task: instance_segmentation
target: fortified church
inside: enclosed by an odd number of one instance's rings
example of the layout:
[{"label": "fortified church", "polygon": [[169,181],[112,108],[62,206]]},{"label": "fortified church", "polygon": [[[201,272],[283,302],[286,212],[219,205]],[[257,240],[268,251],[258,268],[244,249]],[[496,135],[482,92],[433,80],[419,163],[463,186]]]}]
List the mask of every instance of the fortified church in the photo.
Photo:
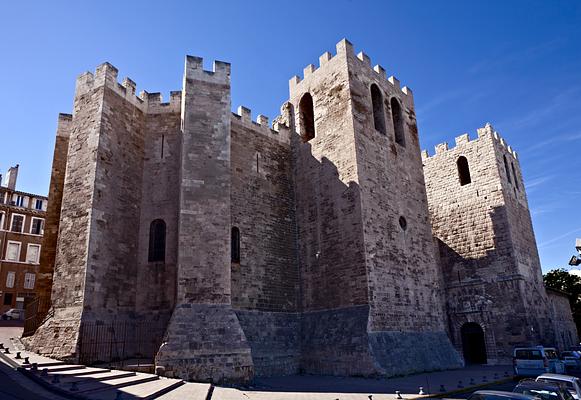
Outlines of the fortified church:
[{"label": "fortified church", "polygon": [[317,67],[311,64],[289,82],[289,97],[271,126],[263,114],[253,120],[247,107],[231,113],[230,63],[215,61],[212,71],[204,71],[201,58],[186,56],[182,91],[171,92],[169,102],[163,102],[159,93],[136,92],[136,84],[127,78],[118,84],[118,70],[107,62],[77,78],[72,115],[59,115],[44,242],[41,255],[41,297],[51,300],[38,309],[38,328],[26,341],[30,349],[55,358],[86,362],[123,357],[150,357],[158,374],[201,381],[244,382],[258,376],[305,373],[338,375],[385,376],[459,367],[466,363],[507,363],[516,344],[570,346],[578,341],[566,295],[545,289],[518,156],[489,124],[477,130],[477,138],[458,136],[453,147],[439,144],[433,156],[420,151],[413,94],[362,52],[356,55],[348,40],[338,42],[335,54],[323,53]]}]

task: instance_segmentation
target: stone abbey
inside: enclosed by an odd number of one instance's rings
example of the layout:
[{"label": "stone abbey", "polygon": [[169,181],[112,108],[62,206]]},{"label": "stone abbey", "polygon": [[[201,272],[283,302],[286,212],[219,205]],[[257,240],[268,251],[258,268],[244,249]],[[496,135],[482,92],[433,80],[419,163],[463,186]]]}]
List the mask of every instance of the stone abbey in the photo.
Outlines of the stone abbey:
[{"label": "stone abbey", "polygon": [[216,61],[212,71],[203,70],[202,58],[186,56],[182,91],[172,92],[166,104],[158,93],[136,93],[136,84],[127,78],[118,84],[118,71],[108,63],[78,77],[72,115],[59,115],[41,267],[40,290],[51,299],[34,334],[26,339],[29,349],[61,359],[83,361],[83,347],[95,332],[85,327],[108,326],[104,333],[117,347],[115,324],[124,323],[125,354],[137,356],[144,352],[127,350],[143,336],[136,327],[143,323],[163,327],[150,356],[160,374],[201,381],[244,382],[258,376],[305,373],[338,375],[385,376],[459,367],[465,363],[506,363],[515,344],[570,346],[578,341],[566,295],[545,289],[518,156],[489,124],[478,130],[478,138],[456,137],[456,146],[438,145],[434,156],[420,150],[412,92],[361,53],[356,55],[351,44],[345,39],[336,45],[336,54],[323,53],[318,66],[307,65],[303,76],[290,79],[290,96],[271,126],[262,114],[253,121],[247,107],[231,113],[230,64]]}]

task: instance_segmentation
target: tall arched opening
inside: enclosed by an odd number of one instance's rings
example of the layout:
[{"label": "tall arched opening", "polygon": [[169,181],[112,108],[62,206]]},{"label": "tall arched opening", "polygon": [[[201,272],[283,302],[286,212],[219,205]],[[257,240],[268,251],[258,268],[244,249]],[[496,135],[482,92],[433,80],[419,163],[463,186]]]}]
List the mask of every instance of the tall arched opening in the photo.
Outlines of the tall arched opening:
[{"label": "tall arched opening", "polygon": [[467,322],[461,328],[461,336],[463,353],[466,364],[486,364],[487,362],[485,339],[483,328],[478,323],[472,322]]}]

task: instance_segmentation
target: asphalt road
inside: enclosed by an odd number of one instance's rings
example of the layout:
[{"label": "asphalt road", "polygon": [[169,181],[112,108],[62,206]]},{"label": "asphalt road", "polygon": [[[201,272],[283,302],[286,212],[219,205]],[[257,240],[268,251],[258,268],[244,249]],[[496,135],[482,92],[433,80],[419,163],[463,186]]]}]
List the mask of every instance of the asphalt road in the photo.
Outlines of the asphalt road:
[{"label": "asphalt road", "polygon": [[[512,391],[518,382],[516,381],[509,381],[511,382],[501,384],[493,385],[488,386],[483,388],[479,388],[478,390],[491,390],[508,391],[512,392]],[[460,399],[465,399],[469,397],[473,392],[474,391],[468,391],[470,392],[461,393],[449,397],[449,398]]]}]

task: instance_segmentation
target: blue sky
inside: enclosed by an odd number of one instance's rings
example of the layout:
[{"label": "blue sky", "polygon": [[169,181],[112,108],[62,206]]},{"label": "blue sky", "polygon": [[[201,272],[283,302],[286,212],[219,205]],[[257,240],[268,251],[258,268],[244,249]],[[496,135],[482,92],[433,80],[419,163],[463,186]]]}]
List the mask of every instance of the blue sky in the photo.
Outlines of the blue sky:
[{"label": "blue sky", "polygon": [[21,190],[47,193],[58,112],[71,112],[75,76],[108,60],[120,70],[120,79],[127,75],[137,82],[138,90],[160,91],[167,100],[170,90],[180,90],[184,54],[203,56],[208,69],[214,59],[232,62],[232,108],[242,105],[273,118],[288,95],[288,80],[326,51],[334,52],[334,44],[344,37],[394,75],[413,89],[422,147],[433,151],[433,146],[468,131],[475,138],[475,129],[490,121],[520,156],[539,249],[544,270],[566,265],[574,250],[574,237],[581,237],[581,167],[581,2],[577,1],[357,1],[268,1],[97,1],[53,1],[1,2],[0,7],[0,135],[4,149],[0,162],[0,172],[17,163],[21,165],[19,180]]}]

